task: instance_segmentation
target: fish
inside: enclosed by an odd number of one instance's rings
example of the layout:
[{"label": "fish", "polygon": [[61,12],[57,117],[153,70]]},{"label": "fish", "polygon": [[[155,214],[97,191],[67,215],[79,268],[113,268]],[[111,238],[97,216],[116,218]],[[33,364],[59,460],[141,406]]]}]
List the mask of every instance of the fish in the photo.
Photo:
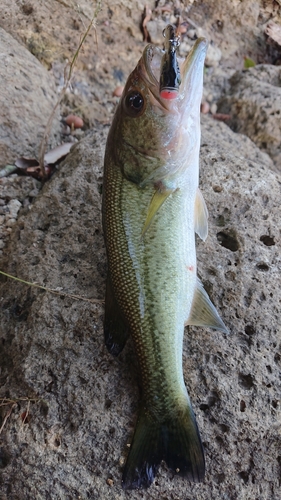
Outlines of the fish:
[{"label": "fish", "polygon": [[123,471],[122,486],[125,490],[147,488],[151,485],[163,460],[173,472],[195,482],[203,481],[205,471],[204,452],[198,428],[183,376],[182,358],[184,327],[190,325],[212,328],[227,333],[227,329],[197,276],[195,238],[195,232],[205,241],[208,231],[208,211],[199,187],[200,105],[202,95],[204,62],[207,49],[207,39],[199,38],[186,58],[179,62],[181,83],[176,98],[166,99],[160,93],[160,81],[162,68],[163,50],[152,44],[147,45],[138,63],[128,78],[114,115],[107,139],[104,162],[102,217],[108,265],[105,299],[104,334],[107,351],[116,356],[122,351],[129,336],[132,337],[140,374],[141,390],[139,412],[131,445]]}]

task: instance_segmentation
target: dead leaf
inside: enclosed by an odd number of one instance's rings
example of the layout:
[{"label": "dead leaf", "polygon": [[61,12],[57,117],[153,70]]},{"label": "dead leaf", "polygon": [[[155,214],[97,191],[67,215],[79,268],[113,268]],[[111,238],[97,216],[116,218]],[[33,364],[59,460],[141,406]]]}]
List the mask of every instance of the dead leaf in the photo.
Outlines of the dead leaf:
[{"label": "dead leaf", "polygon": [[69,143],[64,143],[57,147],[51,150],[47,153],[44,155],[44,159],[45,163],[51,165],[55,164],[69,153],[71,148],[74,144],[73,142],[67,142]]},{"label": "dead leaf", "polygon": [[[55,165],[65,157],[69,152],[74,143],[69,141],[68,143],[64,143],[50,151],[44,155],[45,170],[46,178],[50,178],[53,173],[55,169]],[[15,162],[15,167],[23,171],[27,175],[29,175],[37,179],[42,180],[42,172],[38,161],[34,158],[19,157]],[[1,171],[0,174],[1,177]],[[5,174],[8,175],[8,173]]]},{"label": "dead leaf", "polygon": [[[42,180],[42,174],[41,169],[39,163],[36,159],[32,158],[19,157],[15,162],[15,167],[19,169],[25,174],[33,177],[39,180]],[[45,165],[46,173],[47,177],[49,178],[53,172],[54,168],[53,166]]]},{"label": "dead leaf", "polygon": [[231,117],[231,115],[227,114],[219,113],[215,113],[211,116],[213,116],[213,118],[219,121],[226,121],[230,119]]},{"label": "dead leaf", "polygon": [[256,65],[255,61],[249,57],[244,57],[244,68],[247,69],[253,67],[257,66]]},{"label": "dead leaf", "polygon": [[15,162],[15,166],[20,169],[25,170],[30,167],[35,167],[39,166],[39,162],[35,159],[33,158],[19,157]]}]

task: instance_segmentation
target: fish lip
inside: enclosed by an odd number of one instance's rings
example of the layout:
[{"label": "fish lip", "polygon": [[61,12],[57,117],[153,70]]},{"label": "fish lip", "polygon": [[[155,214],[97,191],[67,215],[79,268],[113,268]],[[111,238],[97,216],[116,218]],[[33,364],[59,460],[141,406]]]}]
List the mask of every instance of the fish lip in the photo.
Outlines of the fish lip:
[{"label": "fish lip", "polygon": [[[156,78],[155,74],[152,69],[151,64],[154,57],[157,56],[161,59],[164,53],[164,51],[158,47],[152,44],[148,44],[145,48],[143,52],[142,60],[144,68],[143,76],[148,84],[148,90],[151,95],[155,98],[158,103],[168,111],[169,107],[166,104],[165,99],[161,98],[159,90],[160,80]],[[160,63],[159,65],[159,74],[160,72]]]},{"label": "fish lip", "polygon": [[[179,87],[178,96],[173,101],[181,102],[188,88],[195,80],[197,67],[201,65],[205,58],[207,50],[208,44],[207,40],[204,37],[197,39],[187,57],[180,63],[181,83]],[[143,53],[142,60],[144,68],[143,75],[148,84],[148,90],[158,102],[159,104],[167,110],[170,110],[170,100],[161,97],[159,87],[160,73],[159,75],[159,79],[157,79],[151,65],[154,57],[158,56],[160,60],[159,65],[159,74],[160,72],[160,65],[162,56],[164,51],[152,44],[148,44],[145,48]]]},{"label": "fish lip", "polygon": [[180,86],[180,92],[183,93],[190,82],[192,85],[192,82],[196,76],[196,69],[201,66],[203,67],[208,45],[207,39],[202,37],[197,39],[191,50],[188,55],[184,60],[180,68],[183,86]]},{"label": "fish lip", "polygon": [[158,47],[152,44],[148,44],[144,49],[142,58],[147,73],[148,79],[152,83],[155,85],[159,85],[159,81],[152,70],[151,63],[154,57],[157,55],[162,58],[164,51]]}]

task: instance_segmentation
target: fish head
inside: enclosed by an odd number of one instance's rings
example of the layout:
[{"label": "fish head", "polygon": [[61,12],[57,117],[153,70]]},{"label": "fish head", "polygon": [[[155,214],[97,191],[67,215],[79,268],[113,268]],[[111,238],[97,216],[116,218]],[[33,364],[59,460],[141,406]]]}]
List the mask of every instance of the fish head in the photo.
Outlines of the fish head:
[{"label": "fish head", "polygon": [[181,173],[185,172],[191,164],[198,161],[200,142],[200,109],[203,87],[203,73],[204,63],[207,47],[207,41],[203,38],[199,38],[185,60],[179,60],[180,78],[181,82],[178,92],[174,93],[172,98],[160,92],[161,62],[164,52],[159,48],[151,44],[146,47],[135,69],[129,76],[117,109],[115,115],[109,136],[110,145],[114,150],[114,156],[124,175],[127,179],[143,187],[149,184],[160,185],[168,189],[176,189]]}]

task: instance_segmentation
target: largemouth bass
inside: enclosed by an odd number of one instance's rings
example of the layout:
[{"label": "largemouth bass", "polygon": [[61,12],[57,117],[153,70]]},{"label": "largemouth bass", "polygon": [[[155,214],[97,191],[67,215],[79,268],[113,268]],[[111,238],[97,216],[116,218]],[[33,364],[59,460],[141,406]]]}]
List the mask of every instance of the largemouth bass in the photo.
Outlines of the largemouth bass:
[{"label": "largemouth bass", "polygon": [[163,51],[152,44],[147,46],[135,69],[129,77],[114,117],[107,141],[104,168],[103,203],[103,223],[108,261],[104,329],[107,348],[113,355],[118,355],[125,345],[128,335],[132,335],[140,371],[142,392],[140,410],[132,443],[123,474],[122,484],[125,489],[148,487],[152,482],[162,460],[175,472],[197,482],[203,480],[205,468],[204,454],[197,425],[183,378],[182,359],[184,325],[206,326],[226,332],[226,328],[197,277],[196,270],[195,231],[204,241],[207,236],[207,208],[198,187],[200,134],[200,106],[203,84],[203,71],[207,42],[202,38],[197,40],[187,58],[180,63],[181,83],[176,98],[170,99],[161,98],[159,85]]}]

